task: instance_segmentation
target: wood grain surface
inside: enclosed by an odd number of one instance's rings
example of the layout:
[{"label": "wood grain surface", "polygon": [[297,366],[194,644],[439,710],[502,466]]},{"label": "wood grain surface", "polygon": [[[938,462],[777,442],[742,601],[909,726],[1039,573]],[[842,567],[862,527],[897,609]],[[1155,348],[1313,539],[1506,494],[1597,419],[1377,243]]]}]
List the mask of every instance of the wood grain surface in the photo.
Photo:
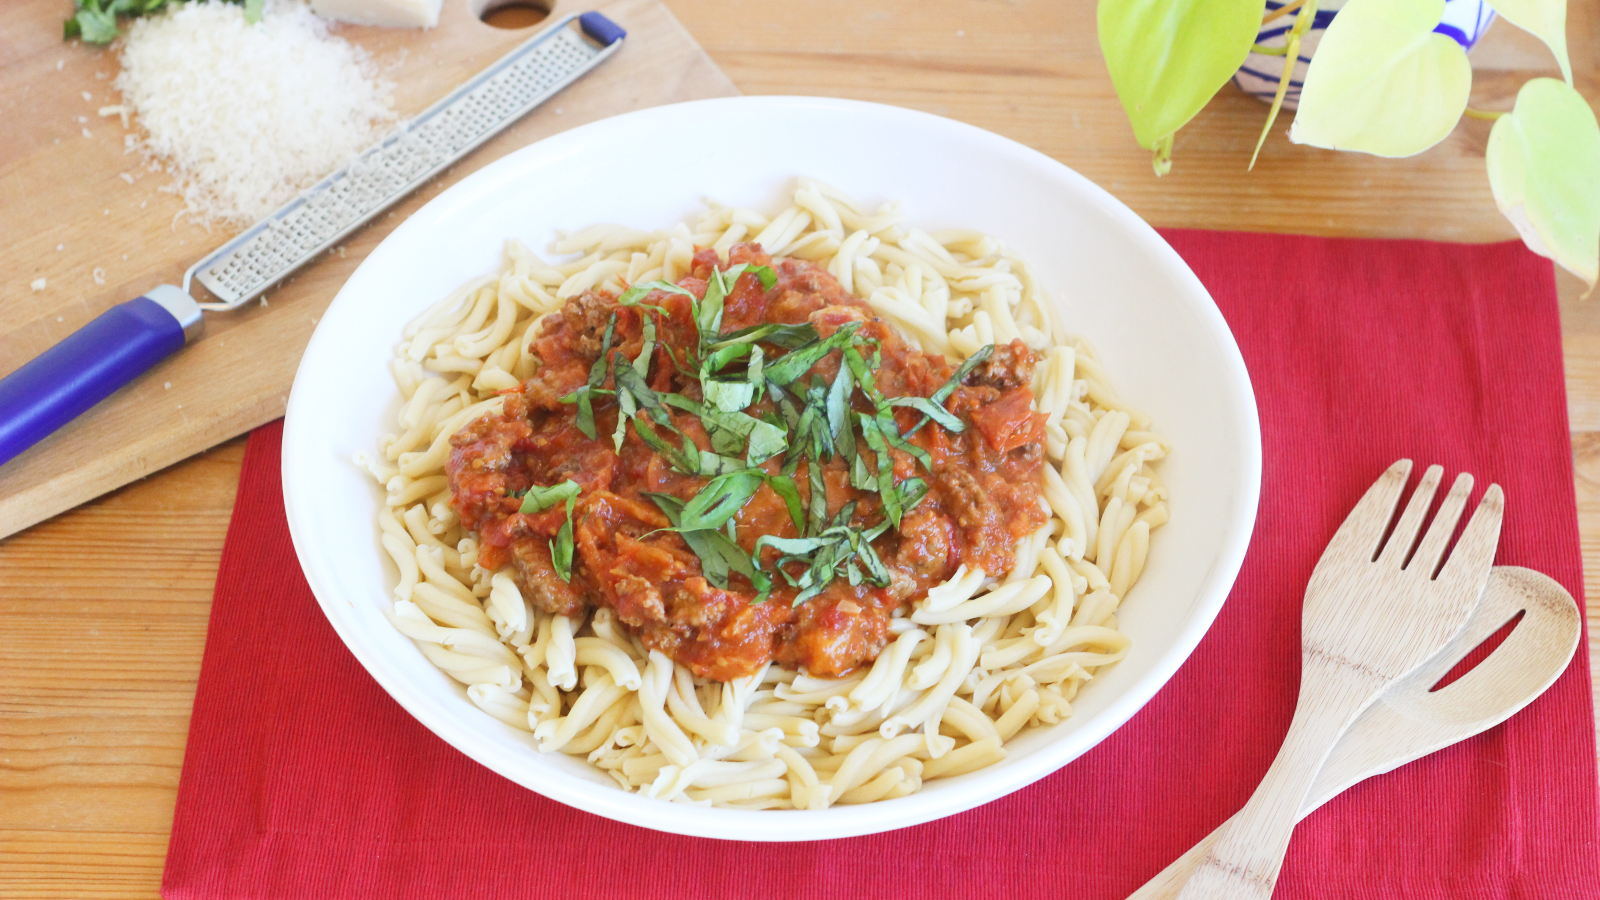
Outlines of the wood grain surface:
[{"label": "wood grain surface", "polygon": [[[1487,125],[1469,121],[1442,145],[1417,158],[1396,161],[1296,147],[1283,140],[1287,117],[1277,125],[1254,173],[1244,169],[1265,108],[1229,87],[1178,137],[1173,174],[1158,180],[1132,139],[1096,48],[1093,3],[1051,0],[823,0],[785,5],[744,0],[665,0],[667,6],[741,92],[842,96],[898,104],[957,118],[1024,142],[1080,170],[1159,226],[1481,241],[1515,237],[1494,208],[1482,170]],[[0,898],[157,897],[211,593],[240,463],[243,440],[233,440],[0,542]],[[82,139],[74,115],[94,115],[76,92],[90,89],[100,104],[110,60],[54,40],[68,0],[9,0],[0,6],[0,82],[22,87],[0,94],[0,213],[35,189],[12,164],[29,146]],[[91,202],[69,218],[40,207],[27,219],[0,218],[0,250],[24,242],[26,268],[0,264],[0,333],[35,322],[38,329],[67,328],[37,313],[25,284],[69,235],[84,235],[82,210],[115,221],[68,247],[50,282],[79,295],[78,323],[122,296],[88,295],[97,246],[133,222],[131,209]],[[1588,596],[1600,594],[1600,302],[1579,303],[1580,284],[1564,275],[1560,282],[1573,447]],[[1474,54],[1476,107],[1505,109],[1523,79],[1556,71],[1542,45],[1500,22]],[[1600,100],[1600,0],[1570,0],[1569,39],[1579,87],[1592,102]],[[76,189],[92,195],[128,168],[118,149],[74,175]],[[261,362],[238,345],[223,361],[228,384],[243,384],[262,366],[294,367],[292,361]],[[121,270],[108,267],[107,291],[172,276],[172,270]],[[350,246],[347,260],[319,282],[324,302],[368,244]],[[91,86],[54,86],[57,58]],[[24,108],[17,91],[54,91],[54,104]],[[108,143],[120,143],[120,128],[95,119],[88,125]],[[247,311],[262,321],[309,315],[301,310]],[[14,346],[0,342],[0,368],[9,369]],[[392,38],[351,28],[361,43]],[[43,139],[16,135],[46,128]]]}]

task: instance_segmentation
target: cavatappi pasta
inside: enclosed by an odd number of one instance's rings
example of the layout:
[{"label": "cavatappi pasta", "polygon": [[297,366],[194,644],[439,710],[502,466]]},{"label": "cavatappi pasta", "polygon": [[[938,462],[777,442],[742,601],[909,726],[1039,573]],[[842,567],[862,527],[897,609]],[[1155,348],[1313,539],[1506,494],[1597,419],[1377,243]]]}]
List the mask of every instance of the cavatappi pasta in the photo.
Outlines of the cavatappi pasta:
[{"label": "cavatappi pasta", "polygon": [[[712,202],[699,220],[656,233],[607,224],[561,236],[553,250],[568,262],[548,262],[515,240],[506,243],[502,272],[467,283],[408,325],[391,366],[403,401],[394,434],[381,441],[377,456],[358,459],[387,490],[378,519],[382,545],[399,571],[391,620],[434,664],[465,686],[473,703],[510,726],[530,733],[538,749],[582,756],[626,789],[666,800],[730,807],[816,809],[906,796],[928,780],[969,773],[1005,758],[1004,744],[1021,730],[1070,717],[1074,696],[1099,668],[1121,660],[1130,645],[1115,623],[1117,607],[1144,567],[1152,532],[1168,519],[1167,490],[1153,467],[1170,449],[1145,417],[1121,402],[1087,342],[1060,333],[1045,296],[1022,261],[993,237],[966,230],[927,232],[906,226],[899,203],[872,211],[827,184],[800,178],[791,206],[774,216]],[[703,679],[627,634],[610,609],[598,608],[581,621],[541,612],[524,598],[510,575],[478,567],[476,538],[455,517],[445,466],[452,436],[471,420],[501,408],[496,392],[516,387],[540,365],[529,349],[543,318],[583,291],[683,276],[697,247],[726,248],[752,240],[774,255],[815,261],[927,352],[963,358],[985,345],[1019,338],[1044,356],[1034,375],[1035,408],[1047,415],[1043,495],[1052,518],[1017,547],[1015,565],[1002,581],[964,567],[890,624],[893,638],[871,666],[842,679],[820,679],[773,665],[725,684]]]}]

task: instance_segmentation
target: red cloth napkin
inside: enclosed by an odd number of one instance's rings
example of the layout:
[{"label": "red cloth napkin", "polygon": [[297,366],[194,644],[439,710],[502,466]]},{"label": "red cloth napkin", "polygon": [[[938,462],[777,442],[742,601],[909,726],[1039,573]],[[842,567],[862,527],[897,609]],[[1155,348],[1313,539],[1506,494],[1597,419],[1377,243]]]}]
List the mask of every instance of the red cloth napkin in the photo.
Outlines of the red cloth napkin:
[{"label": "red cloth napkin", "polygon": [[[1258,394],[1264,443],[1264,481],[1257,529],[1240,577],[1215,626],[1171,682],[1131,721],[1082,758],[1035,785],[970,812],[898,832],[832,842],[761,845],[677,837],[616,823],[551,802],[470,761],[412,720],[368,676],[329,628],[301,575],[284,522],[279,475],[280,425],[264,427],[251,438],[218,580],[163,886],[166,898],[384,898],[1037,897],[1114,900],[1129,894],[1245,803],[1285,734],[1298,687],[1300,598],[1312,568],[1339,522],[1374,478],[1396,458],[1409,457],[1504,486],[1508,504],[1498,561],[1545,571],[1581,598],[1582,580],[1553,269],[1516,244],[1476,246],[1177,231],[1166,235],[1212,292],[1238,339]],[[1580,651],[1554,688],[1514,718],[1478,737],[1356,786],[1307,819],[1294,836],[1276,896],[1287,898],[1600,898],[1595,739],[1587,654]]]}]

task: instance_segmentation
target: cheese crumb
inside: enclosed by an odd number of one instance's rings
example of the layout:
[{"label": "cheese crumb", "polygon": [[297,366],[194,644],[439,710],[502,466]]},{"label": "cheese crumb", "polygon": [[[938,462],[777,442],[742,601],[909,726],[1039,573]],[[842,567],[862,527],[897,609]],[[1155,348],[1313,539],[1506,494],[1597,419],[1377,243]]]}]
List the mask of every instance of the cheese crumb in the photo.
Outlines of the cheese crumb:
[{"label": "cheese crumb", "polygon": [[133,175],[124,171],[123,173],[119,173],[119,177],[129,184],[133,184],[135,180]]},{"label": "cheese crumb", "polygon": [[104,269],[98,267],[93,270],[92,275],[95,284],[100,285],[104,285],[106,282],[106,273]]},{"label": "cheese crumb", "polygon": [[33,292],[37,292],[45,290],[47,283],[47,279],[42,277],[34,280],[29,284]]},{"label": "cheese crumb", "polygon": [[98,108],[98,115],[103,118],[108,116],[115,115],[120,117],[124,128],[129,127],[129,115],[131,111],[125,104],[119,104],[117,105],[106,106]]},{"label": "cheese crumb", "polygon": [[165,163],[193,221],[247,224],[260,219],[375,141],[395,119],[391,98],[393,84],[380,79],[367,53],[329,33],[327,25],[302,4],[269,0],[260,23],[247,24],[241,5],[207,1],[170,5],[162,15],[135,20],[129,27],[121,55],[123,70],[114,83],[147,135],[139,147]]},{"label": "cheese crumb", "polygon": [[82,98],[86,101],[92,101],[92,96],[90,92],[85,91],[81,93]]}]

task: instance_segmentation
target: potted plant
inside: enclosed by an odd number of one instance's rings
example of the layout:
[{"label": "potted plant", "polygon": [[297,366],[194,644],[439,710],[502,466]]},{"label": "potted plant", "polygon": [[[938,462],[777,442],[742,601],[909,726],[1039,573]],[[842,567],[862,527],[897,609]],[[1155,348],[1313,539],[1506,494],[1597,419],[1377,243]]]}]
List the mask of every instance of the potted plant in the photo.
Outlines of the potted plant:
[{"label": "potted plant", "polygon": [[[1486,148],[1486,169],[1495,201],[1529,247],[1582,278],[1591,290],[1600,278],[1600,122],[1573,86],[1565,38],[1565,0],[1482,0],[1500,17],[1540,38],[1552,51],[1564,78],[1533,78],[1523,85],[1510,112],[1468,110],[1472,74],[1466,52],[1488,21],[1479,14],[1475,33],[1443,27],[1447,0],[1349,0],[1319,17],[1318,0],[1300,0],[1267,8],[1266,0],[1099,0],[1099,38],[1111,77],[1140,144],[1151,150],[1157,176],[1170,170],[1174,136],[1255,53],[1295,61],[1282,66],[1258,149],[1302,74],[1291,142],[1397,158],[1421,153],[1446,138],[1463,115],[1496,120]],[[1273,30],[1282,41],[1263,42],[1258,37]],[[1275,22],[1288,24],[1287,30],[1267,28]],[[1307,40],[1325,25],[1318,42]]]}]

